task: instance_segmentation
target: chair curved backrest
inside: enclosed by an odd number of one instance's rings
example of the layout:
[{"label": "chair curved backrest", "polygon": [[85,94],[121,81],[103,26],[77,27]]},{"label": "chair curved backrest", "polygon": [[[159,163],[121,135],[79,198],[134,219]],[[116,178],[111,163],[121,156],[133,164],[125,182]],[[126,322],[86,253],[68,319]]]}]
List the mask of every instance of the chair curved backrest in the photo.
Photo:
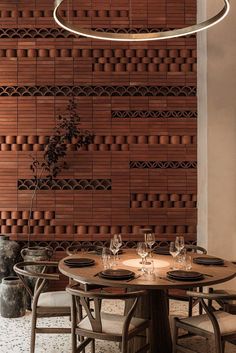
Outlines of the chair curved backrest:
[{"label": "chair curved backrest", "polygon": [[60,293],[57,296],[55,292],[43,293],[49,281],[56,281],[60,279],[59,273],[55,273],[58,268],[58,262],[48,261],[23,261],[14,265],[14,270],[22,282],[31,300],[30,307],[32,311],[31,322],[31,334],[30,353],[35,353],[35,348],[36,334],[41,333],[41,334],[48,333],[64,333],[71,334],[71,329],[67,327],[52,327],[47,325],[47,328],[41,323],[39,328],[37,324],[37,319],[40,317],[70,316],[70,297],[66,295],[65,291]]},{"label": "chair curved backrest", "polygon": [[[83,307],[88,317],[93,331],[98,333],[102,332],[101,308],[102,304],[102,300],[106,299],[113,300],[123,300],[134,299],[133,304],[125,316],[124,326],[123,330],[125,333],[128,329],[131,320],[134,314],[139,298],[147,294],[148,293],[144,290],[129,292],[119,294],[115,293],[101,292],[92,292],[84,291],[78,288],[78,285],[69,285],[66,287],[66,291],[71,294],[73,299],[76,306],[80,303]],[[88,303],[88,299],[93,300],[94,304],[93,310]]]},{"label": "chair curved backrest", "polygon": [[186,247],[187,252],[199,253],[203,254],[207,254],[207,250],[204,248],[196,245],[192,245],[193,244],[189,245],[185,245],[185,249]]},{"label": "chair curved backrest", "polygon": [[97,250],[95,249],[98,248],[94,245],[78,244],[76,245],[71,245],[66,248],[66,252],[68,256],[73,255],[79,253],[77,252],[81,252],[85,251],[85,252]]},{"label": "chair curved backrest", "polygon": [[232,294],[208,293],[192,291],[187,291],[187,295],[191,298],[194,298],[200,301],[203,308],[205,312],[203,315],[195,316],[188,318],[181,318],[175,317],[175,322],[173,336],[173,353],[179,351],[186,352],[185,346],[178,342],[178,329],[184,329],[189,333],[207,338],[214,338],[215,343],[215,347],[214,352],[219,353],[225,352],[225,341],[234,342],[236,338],[236,322],[233,315],[229,313],[225,312],[220,308],[215,309],[212,304],[212,300],[218,302],[221,300],[236,300],[236,294]]},{"label": "chair curved backrest", "polygon": [[[48,273],[49,268],[54,268],[54,269],[58,267],[58,262],[46,261],[23,261],[15,264],[13,268],[22,282],[24,286],[30,297],[35,299],[38,298],[41,292],[45,286],[48,280],[60,280],[59,274],[53,273]],[[27,278],[32,278],[36,279],[36,284],[35,282],[34,290],[30,287]]]}]

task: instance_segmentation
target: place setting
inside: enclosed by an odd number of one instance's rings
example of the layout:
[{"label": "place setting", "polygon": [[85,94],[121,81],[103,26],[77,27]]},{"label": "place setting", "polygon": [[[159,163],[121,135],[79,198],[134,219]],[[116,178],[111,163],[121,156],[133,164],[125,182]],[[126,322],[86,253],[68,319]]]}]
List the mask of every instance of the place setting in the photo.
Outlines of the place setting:
[{"label": "place setting", "polygon": [[198,257],[195,257],[193,260],[193,262],[200,265],[213,266],[226,266],[223,259],[215,257],[209,257],[202,256]]},{"label": "place setting", "polygon": [[64,264],[69,267],[71,268],[75,268],[86,267],[93,266],[95,264],[95,260],[94,260],[90,258],[68,258],[64,260]]},{"label": "place setting", "polygon": [[175,280],[184,281],[196,281],[204,279],[204,274],[201,273],[196,271],[178,270],[167,271],[167,278]]},{"label": "place setting", "polygon": [[[138,277],[137,276],[133,271],[125,269],[121,269],[119,268],[117,269],[105,269],[101,271],[97,274],[96,275],[101,278],[111,280],[122,280],[129,281]],[[139,275],[138,276],[139,278]]]}]

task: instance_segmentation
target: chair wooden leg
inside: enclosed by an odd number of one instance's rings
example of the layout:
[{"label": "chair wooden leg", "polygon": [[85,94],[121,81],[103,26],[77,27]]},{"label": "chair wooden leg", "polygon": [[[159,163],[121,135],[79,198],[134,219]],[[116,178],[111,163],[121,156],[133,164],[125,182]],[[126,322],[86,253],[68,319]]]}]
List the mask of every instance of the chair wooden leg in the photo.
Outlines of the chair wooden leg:
[{"label": "chair wooden leg", "polygon": [[188,312],[188,316],[191,317],[192,316],[193,304],[193,298],[191,297],[189,297],[189,303]]},{"label": "chair wooden leg", "polygon": [[91,353],[95,353],[95,341],[94,338],[91,342]]},{"label": "chair wooden leg", "polygon": [[31,328],[31,336],[30,349],[30,353],[34,353],[35,351],[36,332],[37,315],[36,311],[34,308],[32,311]]},{"label": "chair wooden leg", "polygon": [[[150,328],[149,326],[146,330],[146,344],[148,344],[150,348]],[[147,352],[150,352],[150,349],[148,349]]]},{"label": "chair wooden leg", "polygon": [[72,353],[76,353],[77,349],[77,344],[76,329],[77,319],[76,308],[76,304],[75,299],[72,295],[71,315],[71,333]]},{"label": "chair wooden leg", "polygon": [[174,320],[173,335],[173,353],[177,353],[177,348],[178,332],[178,327],[176,325],[176,320]]},{"label": "chair wooden leg", "polygon": [[128,341],[127,337],[123,337],[121,344],[121,353],[128,353]]},{"label": "chair wooden leg", "polygon": [[225,353],[225,340],[223,340],[221,341],[222,349],[222,353]]},{"label": "chair wooden leg", "polygon": [[[202,315],[203,313],[203,309],[201,301],[199,303],[199,315]],[[199,287],[199,292],[202,293],[203,292],[203,288],[201,287]]]},{"label": "chair wooden leg", "polygon": [[223,353],[223,350],[221,338],[220,336],[216,335],[215,338],[215,352],[218,353]]}]

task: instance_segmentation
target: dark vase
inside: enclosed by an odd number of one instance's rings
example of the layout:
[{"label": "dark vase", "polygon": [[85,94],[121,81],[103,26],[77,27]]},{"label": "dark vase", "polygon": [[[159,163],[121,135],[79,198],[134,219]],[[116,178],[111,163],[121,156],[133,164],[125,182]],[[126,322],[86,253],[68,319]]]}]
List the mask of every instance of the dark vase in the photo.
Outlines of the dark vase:
[{"label": "dark vase", "polygon": [[14,265],[17,261],[19,257],[20,247],[17,242],[10,240],[10,237],[7,235],[0,235],[0,283],[2,280],[2,278],[14,275],[13,267]]},{"label": "dark vase", "polygon": [[0,304],[1,316],[7,318],[15,318],[20,317],[25,315],[26,305],[26,293],[23,284],[19,278],[15,276],[7,277],[2,279],[0,295]]},{"label": "dark vase", "polygon": [[[34,261],[34,262],[43,261],[48,261],[51,257],[53,253],[53,249],[49,247],[38,246],[34,246],[34,247],[23,248],[21,251],[21,255],[24,260],[25,261],[29,262]],[[29,286],[32,290],[33,291],[35,286],[36,280],[35,278],[30,277],[26,280]],[[43,267],[37,266],[27,266],[27,270],[34,272],[41,272],[41,271]],[[26,303],[27,309],[31,310],[31,299],[28,293]]]}]

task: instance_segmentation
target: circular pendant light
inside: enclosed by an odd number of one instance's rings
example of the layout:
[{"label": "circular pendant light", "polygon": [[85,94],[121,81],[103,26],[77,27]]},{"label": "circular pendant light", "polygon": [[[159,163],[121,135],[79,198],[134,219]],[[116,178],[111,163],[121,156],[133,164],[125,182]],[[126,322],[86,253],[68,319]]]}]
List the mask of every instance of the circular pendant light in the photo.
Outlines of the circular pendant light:
[{"label": "circular pendant light", "polygon": [[230,7],[229,0],[221,0],[225,3],[223,7],[217,14],[203,22],[190,26],[178,29],[170,30],[161,32],[143,33],[110,33],[98,31],[90,29],[82,28],[77,25],[69,24],[59,13],[59,9],[61,4],[67,0],[55,0],[54,5],[54,9],[53,16],[55,20],[58,25],[66,30],[75,34],[94,39],[114,41],[122,41],[127,42],[136,41],[138,42],[143,41],[162,40],[189,35],[198,32],[205,30],[210,27],[216,24],[222,20],[226,17],[229,11]]}]

